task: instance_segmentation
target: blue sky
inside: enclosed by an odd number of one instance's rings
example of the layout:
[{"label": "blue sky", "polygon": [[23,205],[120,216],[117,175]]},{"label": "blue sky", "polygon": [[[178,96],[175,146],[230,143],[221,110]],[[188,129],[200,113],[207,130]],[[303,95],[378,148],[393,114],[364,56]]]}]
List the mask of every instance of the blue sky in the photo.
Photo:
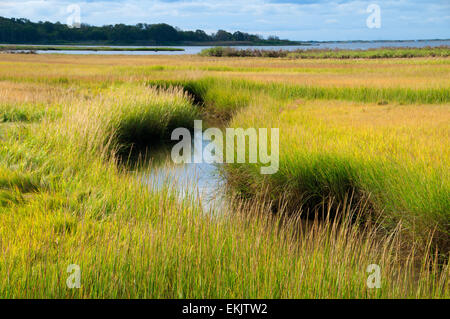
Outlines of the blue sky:
[{"label": "blue sky", "polygon": [[[82,1],[62,0],[0,0],[0,16],[11,17],[23,17],[35,21],[58,21],[65,23],[69,15],[66,8],[71,4],[78,4],[81,10],[81,22],[96,25],[123,23],[127,24],[164,22],[185,30],[203,29],[209,33],[222,29],[229,31],[239,30],[264,36],[275,35],[293,40],[346,40],[417,39],[450,38],[450,0],[398,0],[374,1],[344,0],[325,1],[297,0],[224,0],[220,1],[206,0],[86,0]],[[366,8],[372,4],[377,4],[381,10],[381,28],[368,28],[366,22],[369,15]]]}]

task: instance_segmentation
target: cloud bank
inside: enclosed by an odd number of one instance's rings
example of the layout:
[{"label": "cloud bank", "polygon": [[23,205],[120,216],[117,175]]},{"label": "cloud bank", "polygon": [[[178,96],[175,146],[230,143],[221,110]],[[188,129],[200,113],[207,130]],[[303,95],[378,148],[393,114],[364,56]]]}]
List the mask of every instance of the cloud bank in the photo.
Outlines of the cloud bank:
[{"label": "cloud bank", "polygon": [[[275,35],[293,40],[346,40],[417,39],[450,38],[450,2],[446,0],[433,0],[429,1],[409,0],[365,1],[351,0],[317,1],[306,0],[302,1],[288,0],[230,0],[226,1],[198,0],[88,0],[81,1],[61,0],[1,0],[0,5],[0,16],[22,18],[38,21],[65,22],[68,16],[67,7],[71,4],[78,4],[81,10],[81,22],[96,25],[123,23],[127,24],[146,23],[167,23],[185,30],[202,29],[210,33],[222,29],[229,31],[241,31],[263,35]],[[369,15],[366,10],[370,4],[378,4],[381,9],[381,28],[369,29],[366,24],[366,20]]]}]

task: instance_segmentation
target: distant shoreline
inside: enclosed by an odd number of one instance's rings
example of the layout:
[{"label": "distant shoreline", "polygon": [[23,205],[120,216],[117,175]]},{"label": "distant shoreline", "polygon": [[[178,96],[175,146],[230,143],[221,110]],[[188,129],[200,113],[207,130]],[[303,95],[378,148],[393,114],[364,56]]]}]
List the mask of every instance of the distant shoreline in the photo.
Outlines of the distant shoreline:
[{"label": "distant shoreline", "polygon": [[151,47],[137,48],[131,48],[109,47],[94,47],[86,46],[88,47],[78,46],[59,46],[53,45],[49,46],[43,45],[0,45],[0,51],[155,51],[153,52],[162,51],[184,51],[184,49],[180,48]]},{"label": "distant shoreline", "polygon": [[166,46],[169,47],[183,47],[190,46],[194,47],[211,46],[313,46],[319,43],[305,42],[273,42],[275,43],[262,42],[229,41],[221,41],[219,42],[183,42],[153,43],[142,43],[138,42],[134,43],[125,43],[117,42],[113,43],[109,42],[78,42],[62,43],[57,42],[55,43],[51,42],[41,43],[38,42],[34,43],[0,43],[0,47],[5,46],[29,46],[33,47],[37,46],[74,47],[106,47],[110,48],[115,47],[145,47],[158,48]]},{"label": "distant shoreline", "polygon": [[[0,43],[0,51],[4,48],[13,46],[18,47],[28,47],[23,50],[61,50],[72,51],[75,46],[77,51],[81,49],[87,51],[180,51],[184,50],[179,47],[225,46],[233,47],[238,46],[266,46],[270,47],[285,46],[317,46],[323,44],[368,43],[384,43],[429,42],[450,41],[450,39],[417,39],[415,40],[355,40],[317,41],[313,40],[307,41],[303,41],[275,42],[271,43],[267,41],[261,42],[232,41],[200,42],[180,42],[148,43],[138,42],[130,43],[114,42],[116,43],[102,41],[96,42],[48,42],[42,43],[38,42],[34,43]],[[119,47],[128,47],[123,50]]]},{"label": "distant shoreline", "polygon": [[271,50],[249,49],[239,50],[229,47],[215,47],[202,50],[199,54],[200,56],[219,57],[255,57],[278,58],[314,59],[369,59],[392,58],[432,57],[450,57],[450,46],[440,46],[438,47],[423,47],[419,48],[403,47],[385,47],[366,49],[304,49],[300,49],[292,51],[288,50]]},{"label": "distant shoreline", "polygon": [[38,44],[0,44],[0,53],[9,53],[32,54],[40,53],[45,54],[99,54],[160,55],[168,55],[203,54],[215,56],[260,56],[281,57],[286,56],[309,57],[314,58],[321,56],[328,58],[354,58],[361,56],[374,58],[395,57],[430,56],[448,56],[448,49],[450,45],[450,40],[404,40],[400,41],[363,41],[335,42],[317,42],[299,45],[286,45],[282,46],[276,45],[227,45],[223,46],[216,43],[210,45],[186,46],[115,46],[86,44],[82,45],[65,44],[61,45],[52,44],[48,45]]}]

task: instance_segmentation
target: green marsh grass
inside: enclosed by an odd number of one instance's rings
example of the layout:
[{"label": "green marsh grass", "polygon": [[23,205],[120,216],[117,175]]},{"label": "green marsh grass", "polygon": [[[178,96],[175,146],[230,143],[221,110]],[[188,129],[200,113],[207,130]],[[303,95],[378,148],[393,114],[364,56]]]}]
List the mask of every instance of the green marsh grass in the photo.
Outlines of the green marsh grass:
[{"label": "green marsh grass", "polygon": [[[195,95],[198,99],[205,100],[212,104],[216,103],[218,107],[225,111],[228,109],[235,110],[247,105],[250,100],[248,94],[260,93],[265,94],[275,99],[285,101],[302,98],[306,99],[341,100],[374,103],[394,103],[407,104],[422,103],[427,104],[450,103],[450,91],[446,88],[413,89],[403,88],[383,88],[361,87],[327,87],[305,86],[294,85],[278,83],[260,83],[255,81],[230,79],[225,80],[216,78],[205,78],[198,80],[177,81],[169,80],[149,80],[146,84],[165,87],[176,86],[182,86],[190,93]],[[234,94],[230,97],[231,93],[236,91],[245,92],[240,94]],[[239,101],[241,98],[241,102],[237,103],[233,99]],[[226,101],[221,101],[222,97]]]},{"label": "green marsh grass", "polygon": [[286,50],[239,49],[228,47],[215,47],[202,50],[199,55],[203,56],[220,57],[256,57],[279,58],[314,59],[371,59],[394,58],[434,57],[446,57],[450,56],[450,48],[447,46],[435,47],[413,48],[408,47],[390,48],[381,48],[362,50],[328,49],[310,49]]},{"label": "green marsh grass", "polygon": [[[62,63],[53,65],[48,71],[57,78],[38,81],[33,76],[0,70],[16,80],[0,82],[1,111],[22,106],[32,115],[34,111],[28,104],[46,112],[34,121],[0,123],[0,274],[0,297],[6,298],[448,298],[448,259],[443,258],[448,220],[448,199],[448,172],[445,165],[448,161],[448,89],[427,100],[426,94],[404,98],[402,89],[386,97],[362,92],[360,96],[345,95],[319,99],[298,94],[277,85],[241,80],[201,78],[158,74],[162,78],[116,78],[113,73],[106,80],[92,69],[88,71],[66,67],[73,57],[55,57]],[[151,148],[157,139],[165,138],[172,127],[193,125],[192,118],[206,117],[214,111],[233,127],[281,127],[280,173],[265,179],[256,173],[258,165],[226,166],[230,184],[254,197],[242,202],[239,195],[230,199],[232,209],[210,215],[205,213],[193,195],[181,198],[171,189],[158,187],[142,180],[143,172],[135,172],[120,164],[120,153],[141,143]],[[368,289],[366,268],[371,264],[381,265],[382,289]],[[81,289],[68,289],[66,283],[70,263],[81,266]],[[323,203],[314,207],[290,207],[280,198],[303,199],[319,196]],[[366,207],[377,210],[376,218],[366,218]],[[101,63],[102,58],[84,57],[85,61]],[[357,198],[350,200],[347,192],[352,190]],[[279,205],[278,214],[273,214],[273,205]],[[366,205],[351,205],[355,200]],[[370,86],[369,92],[380,90]]]},{"label": "green marsh grass", "polygon": [[[269,187],[274,198],[282,199],[287,194],[293,207],[305,206],[313,209],[329,197],[342,201],[349,193],[356,192],[357,197],[370,198],[371,214],[383,212],[385,227],[392,229],[401,219],[414,239],[425,242],[430,232],[436,232],[435,244],[439,246],[443,257],[448,259],[450,227],[449,222],[450,203],[448,195],[450,191],[450,182],[446,160],[449,155],[448,124],[450,120],[448,107],[438,103],[447,103],[450,91],[446,89],[439,90],[435,95],[415,90],[393,89],[315,88],[305,89],[293,86],[255,84],[243,80],[233,81],[209,78],[196,81],[151,81],[150,84],[164,87],[181,86],[216,111],[234,115],[230,125],[234,127],[279,127],[282,135],[280,149],[281,155],[279,172],[269,177],[259,175],[259,165],[227,165],[229,180],[245,196],[257,196],[263,184]],[[335,100],[354,101],[351,105]],[[329,117],[330,111],[339,121]],[[429,103],[430,105],[416,105],[416,103]]]}]

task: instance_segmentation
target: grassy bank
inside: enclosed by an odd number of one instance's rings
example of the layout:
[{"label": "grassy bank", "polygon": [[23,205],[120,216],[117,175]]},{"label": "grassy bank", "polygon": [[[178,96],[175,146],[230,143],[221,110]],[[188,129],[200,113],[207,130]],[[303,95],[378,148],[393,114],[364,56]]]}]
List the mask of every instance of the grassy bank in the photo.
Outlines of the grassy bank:
[{"label": "grassy bank", "polygon": [[[203,79],[192,81],[150,80],[146,82],[149,85],[168,87],[175,86],[181,86],[199,99],[206,100],[210,104],[214,104],[215,106],[224,110],[236,110],[249,103],[249,96],[258,94],[267,95],[283,103],[298,99],[319,100],[340,100],[367,103],[376,103],[380,105],[386,105],[390,103],[407,104],[423,103],[426,104],[438,104],[450,102],[450,91],[445,88],[428,89],[394,88],[352,87],[324,87],[291,85],[276,83],[269,84],[246,80],[225,80],[214,78],[203,78]],[[235,91],[241,92],[241,94],[234,94]],[[244,100],[240,103],[235,101],[237,100]]]},{"label": "grassy bank", "polygon": [[382,212],[383,226],[392,229],[401,220],[411,236],[424,243],[430,232],[436,232],[435,244],[439,246],[444,257],[448,255],[450,245],[449,241],[450,181],[446,164],[448,156],[448,125],[450,118],[449,108],[441,103],[449,103],[449,90],[444,89],[434,94],[421,94],[420,90],[330,89],[290,87],[275,85],[258,85],[244,81],[224,81],[216,79],[204,79],[199,81],[177,82],[153,81],[149,84],[165,87],[182,86],[204,104],[234,120],[229,124],[233,127],[279,127],[281,132],[280,151],[280,172],[269,177],[258,174],[260,165],[232,165],[227,167],[230,182],[246,197],[257,197],[262,188],[269,188],[273,199],[289,202],[293,208],[304,206],[311,211],[332,196],[340,202],[350,193],[354,193],[358,200],[366,200],[371,207],[369,218],[379,218],[378,214]]},{"label": "grassy bank", "polygon": [[317,49],[281,50],[247,49],[238,49],[230,47],[216,47],[202,50],[200,56],[227,57],[260,57],[283,58],[310,59],[369,59],[392,58],[434,57],[446,57],[450,56],[450,48],[446,46],[440,47],[410,48],[406,47],[392,48],[382,48],[362,50],[328,49]]},{"label": "grassy bank", "polygon": [[[288,80],[284,85],[277,82],[257,81],[247,72],[240,74],[241,79],[227,78],[225,72],[206,69],[210,62],[191,58],[181,64],[178,57],[52,57],[3,55],[0,59],[0,225],[0,277],[0,296],[24,298],[391,298],[449,298],[448,265],[442,254],[448,227],[448,92],[445,75],[430,87],[398,87],[398,81],[340,94],[337,88],[329,89],[334,95],[313,95],[314,90],[327,93],[327,85],[300,89]],[[175,126],[191,127],[193,120],[212,115],[222,117],[232,127],[280,127],[280,171],[267,179],[256,173],[259,165],[227,166],[229,184],[238,193],[229,211],[206,214],[193,195],[180,198],[168,184],[162,188],[141,178],[152,171],[134,172],[120,164],[123,154],[144,146],[152,148],[165,139]],[[395,62],[397,76],[408,77],[408,68],[416,64],[415,77],[439,73],[449,67],[443,62],[437,65],[413,59],[405,69]],[[81,289],[67,289],[67,266],[77,263],[81,270]],[[366,284],[369,264],[381,265],[381,289],[369,289]],[[346,195],[352,190],[371,205],[353,207]],[[264,67],[268,71],[258,71],[268,77],[276,76],[269,61],[261,60],[253,67]],[[272,205],[284,196],[290,204],[274,215]],[[326,214],[338,217],[323,221],[305,220],[299,217]],[[229,67],[250,67],[249,62],[230,60]],[[327,65],[313,64],[318,75]],[[335,204],[319,203],[332,197]],[[359,219],[349,216],[353,208]],[[416,93],[430,89],[435,94]],[[377,219],[366,218],[375,211]],[[270,193],[260,193],[265,187]]]}]

